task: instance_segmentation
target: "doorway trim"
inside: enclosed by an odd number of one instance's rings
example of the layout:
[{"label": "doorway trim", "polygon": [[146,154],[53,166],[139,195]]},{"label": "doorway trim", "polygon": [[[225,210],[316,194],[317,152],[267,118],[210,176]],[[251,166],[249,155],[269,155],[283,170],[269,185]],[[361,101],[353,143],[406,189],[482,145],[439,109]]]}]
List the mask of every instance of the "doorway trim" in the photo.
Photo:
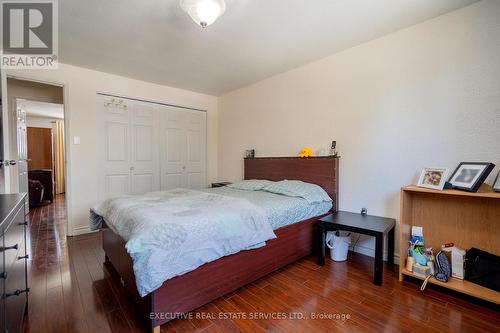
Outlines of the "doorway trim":
[{"label": "doorway trim", "polygon": [[[69,120],[70,116],[68,101],[69,99],[69,84],[65,82],[41,80],[27,76],[23,76],[7,74],[6,77],[6,84],[8,79],[13,79],[26,81],[44,84],[61,87],[63,91],[64,125],[65,129],[65,159],[66,181],[65,197],[66,205],[66,235],[71,236],[75,235],[72,222],[72,210],[71,199],[72,195],[71,176],[71,151],[70,147],[71,141],[71,129]],[[8,133],[9,139],[10,140],[11,133]],[[8,107],[7,103],[7,112],[9,112]],[[7,87],[7,95],[8,93],[8,84]]]}]

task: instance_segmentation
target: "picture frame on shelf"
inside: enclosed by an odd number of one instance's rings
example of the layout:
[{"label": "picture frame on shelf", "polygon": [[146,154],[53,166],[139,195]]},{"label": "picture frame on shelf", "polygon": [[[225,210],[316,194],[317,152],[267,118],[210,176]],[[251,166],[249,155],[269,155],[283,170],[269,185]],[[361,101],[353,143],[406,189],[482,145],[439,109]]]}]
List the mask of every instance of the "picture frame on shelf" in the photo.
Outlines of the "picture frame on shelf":
[{"label": "picture frame on shelf", "polygon": [[417,186],[427,188],[438,190],[443,190],[449,173],[449,169],[445,168],[426,168],[428,167],[422,169],[417,185]]},{"label": "picture frame on shelf", "polygon": [[500,192],[500,171],[499,171],[496,178],[494,183],[493,184],[493,190],[497,192]]},{"label": "picture frame on shelf", "polygon": [[472,192],[477,192],[495,166],[493,163],[487,162],[461,162],[452,174],[449,180],[450,185],[451,184],[452,188],[465,191]]}]

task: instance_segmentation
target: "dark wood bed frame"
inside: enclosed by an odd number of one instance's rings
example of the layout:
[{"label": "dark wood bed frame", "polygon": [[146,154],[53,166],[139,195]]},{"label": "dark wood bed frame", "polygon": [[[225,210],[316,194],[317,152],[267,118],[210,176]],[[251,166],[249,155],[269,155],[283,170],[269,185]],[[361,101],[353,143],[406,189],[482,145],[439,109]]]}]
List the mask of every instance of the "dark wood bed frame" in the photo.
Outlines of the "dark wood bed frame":
[{"label": "dark wood bed frame", "polygon": [[[191,311],[274,271],[313,253],[316,248],[315,223],[322,215],[275,230],[277,238],[269,241],[265,247],[240,252],[206,264],[193,271],[166,281],[160,288],[144,297],[140,297],[137,291],[131,258],[126,251],[123,239],[108,228],[103,229],[103,246],[106,256],[106,264],[111,264],[120,276],[123,284],[131,296],[154,333],[160,332],[160,326],[181,314]],[[299,180],[320,185],[334,201],[334,209],[338,209],[338,185],[339,159],[334,157],[290,158],[289,157],[244,159],[244,179]]]}]

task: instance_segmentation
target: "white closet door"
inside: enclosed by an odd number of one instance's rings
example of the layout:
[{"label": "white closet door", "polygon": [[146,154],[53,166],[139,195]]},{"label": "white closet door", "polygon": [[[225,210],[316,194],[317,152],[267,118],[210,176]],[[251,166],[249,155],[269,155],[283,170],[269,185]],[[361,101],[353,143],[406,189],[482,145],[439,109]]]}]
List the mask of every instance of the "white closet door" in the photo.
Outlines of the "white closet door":
[{"label": "white closet door", "polygon": [[97,102],[98,116],[101,127],[98,140],[100,147],[100,160],[102,164],[99,184],[101,188],[99,194],[101,200],[107,198],[130,194],[139,194],[160,189],[159,182],[160,177],[159,170],[158,123],[158,112],[155,105],[123,99],[122,103],[117,106],[109,101],[121,99],[98,95]]},{"label": "white closet door", "polygon": [[102,186],[101,198],[104,199],[131,193],[130,174],[131,161],[130,154],[130,143],[129,114],[130,112],[128,108],[109,106],[104,106],[111,98],[101,96],[98,100],[98,109],[101,117],[102,133],[101,141],[102,145],[102,181],[100,185]]},{"label": "white closet door", "polygon": [[131,180],[131,190],[132,194],[142,194],[148,192],[160,190],[160,180],[158,132],[158,112],[156,104],[133,101],[126,101],[130,111],[131,120],[130,122],[132,134],[131,157],[131,166],[130,170]]},{"label": "white closet door", "polygon": [[186,170],[187,188],[194,189],[200,189],[205,187],[206,183],[206,113],[197,111],[185,111],[186,115],[186,150],[187,156],[185,164]]},{"label": "white closet door", "polygon": [[166,190],[177,188],[181,188],[200,189],[205,187],[206,171],[206,112],[194,111],[165,106],[161,108],[160,112],[161,118],[161,137],[162,143],[160,147],[161,151],[161,189]]},{"label": "white closet door", "polygon": [[166,107],[160,108],[161,126],[161,143],[160,147],[161,151],[161,190],[167,190],[177,188],[182,188],[186,187],[185,174],[185,166],[184,162],[186,158],[185,149],[185,141],[184,114],[176,108]]},{"label": "white closet door", "polygon": [[206,112],[194,111],[152,103],[130,100],[121,98],[98,95],[97,102],[99,131],[98,132],[99,153],[98,160],[101,161],[99,181],[99,200],[129,194],[142,194],[147,192],[177,188],[202,189],[206,184]]}]

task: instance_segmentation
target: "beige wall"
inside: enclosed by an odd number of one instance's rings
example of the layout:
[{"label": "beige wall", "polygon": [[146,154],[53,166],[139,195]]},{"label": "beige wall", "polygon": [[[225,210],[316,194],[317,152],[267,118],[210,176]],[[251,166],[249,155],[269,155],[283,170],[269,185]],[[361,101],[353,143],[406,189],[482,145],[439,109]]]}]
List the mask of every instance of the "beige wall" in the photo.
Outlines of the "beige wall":
[{"label": "beige wall", "polygon": [[[500,165],[500,1],[485,0],[476,4],[370,42],[232,92],[219,98],[219,181],[242,179],[244,149],[255,148],[257,156],[295,156],[302,147],[327,148],[331,140],[336,140],[341,155],[340,182],[340,209],[357,212],[364,206],[372,214],[399,218],[399,187],[417,182],[417,177],[422,167],[441,166],[453,168],[461,161],[490,161]],[[362,240],[357,249],[368,254],[373,254],[373,242]],[[491,183],[498,170],[488,178]]]},{"label": "beige wall", "polygon": [[[207,183],[217,180],[217,98],[212,96],[131,79],[105,73],[72,66],[60,64],[58,70],[35,70],[31,71],[23,70],[14,71],[10,70],[2,73],[18,77],[61,84],[65,85],[65,110],[67,135],[69,139],[67,158],[70,162],[68,177],[68,200],[69,234],[76,234],[88,231],[88,210],[97,202],[97,170],[99,166],[96,160],[96,92],[102,92],[191,107],[207,110],[208,156]],[[73,136],[79,136],[81,140],[81,145],[73,145]]]},{"label": "beige wall", "polygon": [[53,128],[53,123],[57,120],[61,120],[63,119],[46,117],[31,116],[27,116],[27,127],[51,128]]},{"label": "beige wall", "polygon": [[22,80],[16,80],[8,77],[7,82],[9,88],[8,91],[9,98],[21,98],[43,102],[60,104],[63,103],[63,91],[60,86],[49,85],[41,83]]}]

